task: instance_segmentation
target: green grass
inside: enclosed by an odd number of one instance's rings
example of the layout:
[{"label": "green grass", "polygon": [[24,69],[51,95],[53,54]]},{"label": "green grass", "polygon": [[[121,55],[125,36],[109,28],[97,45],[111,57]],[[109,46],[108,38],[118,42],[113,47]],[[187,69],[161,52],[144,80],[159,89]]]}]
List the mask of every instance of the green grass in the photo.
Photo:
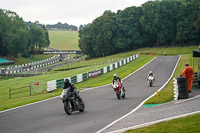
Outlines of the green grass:
[{"label": "green grass", "polygon": [[[19,57],[14,59],[14,64],[12,65],[7,65],[10,66],[20,65],[33,62],[38,61],[52,57],[54,55],[35,55],[31,58],[27,58],[20,56]],[[7,67],[5,66],[0,66],[3,67]]]},{"label": "green grass", "polygon": [[195,114],[197,115],[193,115],[182,118],[177,119],[166,122],[164,122],[157,124],[146,127],[133,130],[126,131],[125,133],[199,133],[200,131],[200,123],[199,125],[200,119],[200,114]]},{"label": "green grass", "polygon": [[[143,51],[140,48],[139,50],[127,52],[101,58],[92,59],[90,60],[82,61],[58,68],[59,69],[63,68],[67,68],[77,66],[82,66],[90,64],[91,66],[68,71],[54,72],[54,71],[48,74],[31,77],[17,79],[5,80],[1,80],[0,83],[0,110],[3,110],[33,102],[56,96],[60,94],[60,90],[55,91],[52,93],[37,95],[29,97],[24,97],[24,95],[19,95],[17,99],[17,96],[12,99],[8,99],[9,94],[8,90],[10,87],[14,88],[18,88],[24,86],[30,85],[31,82],[38,81],[46,82],[49,81],[74,76],[78,74],[87,72],[101,68],[113,62],[115,62],[126,57],[128,57],[135,54],[139,51]],[[113,73],[118,73],[118,75],[122,78],[126,76],[146,63],[156,56],[146,55],[140,55],[140,58],[124,66],[114,70],[106,74],[89,80],[75,85],[80,89],[81,88],[93,87],[103,85],[110,83],[111,83]],[[169,84],[169,92],[165,93],[166,97],[163,96],[164,92],[159,98],[147,103],[157,103],[169,101],[173,99],[173,86]],[[180,70],[181,72],[184,67],[185,60],[186,61],[191,60],[191,56],[191,52],[194,47],[187,47],[188,53],[185,54],[190,54],[190,55],[185,56],[180,60],[183,60],[183,63],[179,65],[181,66]],[[176,53],[180,55],[181,51],[179,51],[180,47],[178,47]],[[153,52],[156,49],[152,49]],[[168,50],[168,48],[164,49]],[[174,54],[173,52],[170,54]]]},{"label": "green grass", "polygon": [[52,69],[52,71],[55,70],[61,69],[65,69],[74,67],[89,66],[96,66],[96,68],[102,68],[102,66],[106,66],[111,64],[112,63],[116,62],[123,59],[123,58],[127,58],[128,56],[132,56],[132,55],[137,53],[134,51],[129,51],[131,52],[127,52],[113,55],[99,58],[92,59],[88,60],[84,60],[84,58],[87,56],[84,56],[84,57],[81,61],[74,63],[67,64],[63,66]]},{"label": "green grass", "polygon": [[[62,78],[66,77],[67,73],[70,75],[73,71],[74,70],[70,70],[68,73],[67,71],[65,75],[64,72],[52,74],[38,76],[36,77],[32,77],[26,78],[16,79],[1,81],[1,84],[5,87],[0,87],[0,92],[1,90],[0,97],[1,106],[0,104],[0,110],[4,110],[7,109],[21,105],[27,104],[28,103],[37,101],[41,100],[55,96],[59,95],[61,92],[61,90],[57,90],[51,93],[26,97],[23,96],[19,98],[16,98],[8,99],[8,89],[11,85],[14,89],[15,87],[24,86],[30,83],[38,80],[42,81],[46,81],[54,79],[60,79],[58,78],[62,76]],[[148,62],[148,61],[152,59],[154,57],[140,57],[140,58],[115,70],[104,75],[78,84],[76,84],[77,88],[83,88],[96,86],[111,83],[112,79],[112,76],[114,72],[118,73],[122,78],[126,76],[130,73],[137,69]],[[79,70],[77,70],[73,73],[77,73],[77,74],[85,71],[84,68]]]},{"label": "green grass", "polygon": [[142,56],[140,57],[134,61],[133,61],[129,63],[124,66],[117,69],[115,69],[112,71],[108,73],[97,77],[93,79],[88,80],[87,82],[84,82],[77,84],[78,89],[79,88],[83,88],[94,87],[104,85],[111,83],[111,82],[113,78],[113,74],[116,73],[117,73],[120,78],[124,78],[125,77],[131,73],[138,69],[151,60],[153,57]]},{"label": "green grass", "polygon": [[188,47],[170,47],[164,48],[166,47],[156,48],[142,48],[137,50],[140,54],[145,55],[152,55],[152,54],[157,56],[161,55],[162,56],[164,55],[164,51],[166,51],[167,55],[181,55],[190,54],[194,53],[191,51],[198,48],[197,46],[190,46]]},{"label": "green grass", "polygon": [[52,47],[59,50],[80,50],[78,46],[78,32],[76,31],[61,31],[53,30],[49,30],[50,46],[51,47]]},{"label": "green grass", "polygon": [[[168,102],[172,100],[173,100],[174,93],[173,82],[173,78],[178,77],[183,70],[184,70],[185,66],[185,62],[189,62],[189,65],[190,63],[192,67],[193,62],[192,55],[183,55],[181,58],[181,59],[178,65],[174,75],[173,76],[173,77],[164,89],[159,93],[160,95],[158,96],[156,95],[148,100],[148,101],[145,102],[145,104],[156,104]],[[198,58],[195,58],[195,66],[198,66],[197,61],[198,63]],[[194,67],[194,72],[197,72],[198,70],[198,68],[196,67]]]}]

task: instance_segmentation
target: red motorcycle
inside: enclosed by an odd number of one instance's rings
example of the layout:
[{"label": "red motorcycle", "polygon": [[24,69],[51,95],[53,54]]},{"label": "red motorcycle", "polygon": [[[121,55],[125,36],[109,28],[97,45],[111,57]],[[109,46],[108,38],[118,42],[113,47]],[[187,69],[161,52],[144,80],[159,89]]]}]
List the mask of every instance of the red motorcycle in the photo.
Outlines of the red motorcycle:
[{"label": "red motorcycle", "polygon": [[116,93],[116,95],[118,99],[125,98],[125,93],[124,88],[123,90],[120,82],[114,82],[114,85],[113,83],[112,87]]}]

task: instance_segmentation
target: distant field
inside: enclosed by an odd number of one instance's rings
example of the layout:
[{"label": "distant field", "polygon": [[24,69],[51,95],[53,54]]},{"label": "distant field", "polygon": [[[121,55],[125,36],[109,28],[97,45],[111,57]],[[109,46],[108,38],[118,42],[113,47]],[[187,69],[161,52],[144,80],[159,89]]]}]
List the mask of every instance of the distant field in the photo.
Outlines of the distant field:
[{"label": "distant field", "polygon": [[59,50],[80,50],[78,46],[78,32],[76,31],[63,31],[49,30],[49,36],[50,40],[51,44],[50,42],[50,47],[52,47]]}]

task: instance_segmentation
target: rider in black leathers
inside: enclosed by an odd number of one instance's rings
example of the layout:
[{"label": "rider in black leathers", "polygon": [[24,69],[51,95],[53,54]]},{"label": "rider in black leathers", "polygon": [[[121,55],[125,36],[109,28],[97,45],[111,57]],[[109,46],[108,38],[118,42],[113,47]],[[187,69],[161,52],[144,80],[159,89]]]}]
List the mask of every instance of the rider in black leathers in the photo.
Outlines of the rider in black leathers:
[{"label": "rider in black leathers", "polygon": [[79,95],[77,90],[73,83],[70,83],[69,79],[65,79],[63,87],[63,91],[60,97],[62,99],[63,99],[64,93],[64,89],[69,89],[66,91],[72,92],[72,95],[75,95],[75,97],[79,98]]}]

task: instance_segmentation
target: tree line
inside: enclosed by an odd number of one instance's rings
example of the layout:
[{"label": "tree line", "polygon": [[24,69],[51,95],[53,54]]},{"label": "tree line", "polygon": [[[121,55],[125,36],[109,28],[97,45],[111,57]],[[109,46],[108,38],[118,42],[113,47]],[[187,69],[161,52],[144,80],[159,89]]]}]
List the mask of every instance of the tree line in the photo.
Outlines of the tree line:
[{"label": "tree line", "polygon": [[58,23],[53,25],[47,24],[46,27],[48,29],[55,29],[66,30],[77,31],[78,29],[76,26],[67,24],[68,23],[61,24],[63,23],[59,22]]},{"label": "tree line", "polygon": [[32,23],[31,25],[29,21],[29,25],[24,22],[22,18],[18,16],[15,12],[0,9],[0,56],[4,56],[8,57],[12,59],[21,55],[25,57],[31,56],[29,51],[42,50],[44,47],[49,46],[50,43],[48,31],[44,25],[38,26],[40,22],[36,21],[33,25]]},{"label": "tree line", "polygon": [[181,46],[186,45],[196,45],[200,43],[200,0],[156,0],[154,1],[149,1],[145,3],[139,7],[132,6],[127,8],[123,10],[119,10],[115,13],[109,10],[104,12],[103,15],[97,18],[91,23],[81,27],[79,31],[79,46],[81,50],[91,58],[105,56],[120,52],[132,50],[137,49],[143,47],[152,47],[173,46],[177,45]]}]

